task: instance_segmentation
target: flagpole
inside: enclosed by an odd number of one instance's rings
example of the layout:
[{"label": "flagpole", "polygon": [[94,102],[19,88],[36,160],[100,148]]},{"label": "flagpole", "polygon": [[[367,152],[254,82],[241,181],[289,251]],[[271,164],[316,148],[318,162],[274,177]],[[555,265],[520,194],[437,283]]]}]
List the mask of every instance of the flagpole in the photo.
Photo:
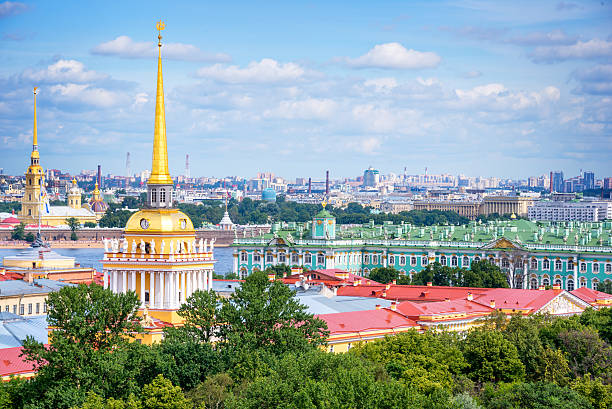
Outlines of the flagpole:
[{"label": "flagpole", "polygon": [[41,234],[41,224],[42,206],[42,197],[43,181],[43,177],[41,177],[40,180],[40,185],[41,189],[39,197],[39,211],[38,230],[38,235],[40,238]]}]

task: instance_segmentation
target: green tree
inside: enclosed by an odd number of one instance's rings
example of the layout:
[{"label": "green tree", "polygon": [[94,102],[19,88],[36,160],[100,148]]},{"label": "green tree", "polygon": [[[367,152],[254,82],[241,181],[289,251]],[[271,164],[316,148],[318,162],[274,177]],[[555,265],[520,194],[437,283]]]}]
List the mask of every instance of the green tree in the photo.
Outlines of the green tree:
[{"label": "green tree", "polygon": [[167,335],[170,334],[193,337],[198,342],[210,342],[211,338],[216,335],[218,306],[219,302],[218,298],[214,290],[206,291],[198,290],[193,293],[179,309],[178,313],[185,321],[183,326],[179,327],[171,327],[166,331]]},{"label": "green tree", "polygon": [[500,332],[483,329],[477,329],[468,334],[462,344],[463,353],[466,360],[470,365],[465,373],[474,380],[480,382],[510,382],[522,380],[524,378],[525,368],[519,358],[517,349],[510,341],[506,340]]},{"label": "green tree", "polygon": [[603,340],[612,345],[612,308],[607,307],[596,310],[590,308],[586,309],[579,317],[579,322],[585,325],[596,329]]},{"label": "green tree", "polygon": [[392,267],[380,267],[378,268],[374,268],[370,273],[368,278],[374,281],[385,284],[393,281],[399,279],[399,271]]},{"label": "green tree", "polygon": [[23,222],[18,225],[14,226],[11,235],[12,240],[24,240],[25,238],[25,222],[24,224]]},{"label": "green tree", "polygon": [[604,341],[599,336],[596,330],[590,328],[583,330],[576,330],[564,331],[559,334],[559,339],[561,346],[567,357],[570,369],[575,378],[586,374],[590,374],[596,377],[601,377],[608,383],[612,382],[612,348]]},{"label": "green tree", "polygon": [[144,386],[142,390],[142,396],[141,398],[142,406],[147,409],[190,409],[191,405],[189,401],[184,395],[180,387],[172,385],[172,383],[161,375],[158,375],[151,383]]},{"label": "green tree", "polygon": [[85,228],[94,228],[98,225],[96,223],[90,222],[85,222],[84,225]]},{"label": "green tree", "polygon": [[214,409],[220,409],[224,407],[224,403],[232,394],[231,388],[234,384],[234,381],[228,373],[223,372],[210,376],[203,382],[199,384],[194,388],[187,392],[186,395],[193,403],[195,407],[202,407]]},{"label": "green tree", "polygon": [[270,266],[265,269],[266,274],[269,274],[274,273],[276,278],[281,278],[285,277],[289,275],[291,271],[291,267],[285,264],[277,264],[279,265]]},{"label": "green tree", "polygon": [[486,260],[481,260],[477,261],[473,261],[470,266],[469,270],[470,274],[466,275],[462,284],[462,286],[489,288],[507,288],[509,287],[507,279],[505,275],[498,266],[492,264]]},{"label": "green tree", "polygon": [[594,409],[612,409],[612,385],[602,383],[601,379],[591,379],[590,376],[587,375],[577,378],[571,383],[570,388],[587,398],[587,399]]},{"label": "green tree", "polygon": [[28,232],[25,236],[25,241],[29,242],[31,243],[35,241],[35,237],[33,233],[32,232]]},{"label": "green tree", "polygon": [[279,281],[269,281],[266,272],[257,271],[247,277],[241,287],[237,289],[230,299],[224,300],[219,315],[219,321],[224,323],[220,328],[220,335],[226,346],[237,349],[244,348],[248,350],[259,349],[267,349],[277,354],[289,351],[296,351],[307,350],[324,343],[327,336],[327,327],[325,322],[306,312],[307,307],[299,303],[295,296],[295,292]]},{"label": "green tree", "polygon": [[576,392],[566,387],[561,387],[552,383],[524,383],[520,382],[511,384],[501,384],[496,387],[492,385],[488,385],[482,393],[482,399],[487,409],[542,409],[546,408],[565,409],[588,409],[592,407],[583,397]]},{"label": "green tree", "polygon": [[607,280],[603,282],[602,282],[597,285],[597,290],[603,292],[610,294],[612,294],[612,282],[611,280]]},{"label": "green tree", "polygon": [[75,241],[78,240],[77,231],[81,226],[79,220],[74,217],[70,217],[65,220],[71,231],[71,240]]}]

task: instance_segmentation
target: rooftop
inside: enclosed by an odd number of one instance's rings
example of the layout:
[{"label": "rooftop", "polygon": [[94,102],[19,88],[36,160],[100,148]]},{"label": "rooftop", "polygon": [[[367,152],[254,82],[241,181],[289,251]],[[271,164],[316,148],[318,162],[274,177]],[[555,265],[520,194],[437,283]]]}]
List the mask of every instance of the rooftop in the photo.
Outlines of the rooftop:
[{"label": "rooftop", "polygon": [[24,295],[29,294],[42,294],[57,291],[66,286],[75,285],[69,283],[47,279],[34,279],[32,283],[21,280],[14,280],[0,281],[0,297]]}]

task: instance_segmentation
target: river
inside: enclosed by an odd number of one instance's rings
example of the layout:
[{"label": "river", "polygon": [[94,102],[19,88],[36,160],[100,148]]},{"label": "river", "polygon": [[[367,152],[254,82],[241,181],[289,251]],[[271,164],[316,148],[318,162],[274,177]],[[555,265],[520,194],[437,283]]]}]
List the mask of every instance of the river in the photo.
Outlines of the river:
[{"label": "river", "polygon": [[[102,270],[101,260],[105,249],[99,248],[84,248],[80,249],[60,248],[52,248],[52,250],[63,256],[75,257],[77,263],[85,267],[92,267],[98,271]],[[230,247],[215,247],[214,252],[214,256],[217,261],[215,264],[215,273],[225,275],[232,272],[232,257],[233,249]],[[23,249],[0,249],[0,259],[9,256],[15,255]]]}]

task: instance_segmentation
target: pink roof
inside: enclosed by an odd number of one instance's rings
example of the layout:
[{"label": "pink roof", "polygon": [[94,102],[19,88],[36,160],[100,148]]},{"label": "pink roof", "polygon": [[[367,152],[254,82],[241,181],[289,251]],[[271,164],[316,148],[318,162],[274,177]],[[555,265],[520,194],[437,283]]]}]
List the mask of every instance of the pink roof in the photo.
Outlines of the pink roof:
[{"label": "pink roof", "polygon": [[[292,284],[298,281],[301,275],[303,275],[307,282],[312,282],[323,283],[329,285],[352,284],[360,279],[361,285],[365,286],[380,285],[381,284],[372,280],[353,274],[341,269],[318,269],[320,270],[307,271],[300,273],[293,274],[283,279],[284,284]],[[336,275],[339,274],[346,274],[347,278],[341,278]],[[314,275],[321,278],[312,277]]]},{"label": "pink roof", "polygon": [[9,348],[0,349],[0,377],[32,373],[34,372],[34,364],[30,362],[26,362],[20,355],[22,351],[22,347],[15,347]]},{"label": "pink roof", "polygon": [[390,309],[383,308],[383,309],[326,314],[316,316],[326,322],[331,335],[335,334],[350,333],[372,330],[378,330],[414,327],[419,326],[416,322],[403,316],[403,315]]},{"label": "pink roof", "polygon": [[465,299],[454,300],[416,303],[408,301],[401,302],[398,307],[398,311],[410,318],[417,318],[422,315],[444,315],[461,313],[465,313],[469,315],[487,315],[494,311],[494,309],[476,302]]},{"label": "pink roof", "polygon": [[576,296],[586,302],[590,304],[594,304],[597,300],[612,300],[612,294],[608,294],[603,292],[587,288],[588,287],[581,287],[570,292],[571,294]]},{"label": "pink roof", "polygon": [[2,220],[2,223],[5,224],[20,224],[20,220],[12,216]]},{"label": "pink roof", "polygon": [[[396,285],[391,284],[387,291],[385,285],[372,286],[368,287],[345,287],[338,290],[338,295],[351,296],[361,296],[382,298],[394,300],[422,302],[423,301],[442,301],[446,299],[450,299],[467,298],[468,293],[477,294],[485,292],[490,289],[482,288],[460,287],[432,286]],[[383,297],[383,291],[386,295],[384,297]]]},{"label": "pink roof", "polygon": [[494,300],[496,309],[527,309],[531,312],[537,311],[553,299],[564,291],[559,289],[543,290],[513,289],[505,288],[496,288],[494,289],[489,289],[485,293],[473,296],[475,301],[484,305],[489,305],[492,299]]}]

